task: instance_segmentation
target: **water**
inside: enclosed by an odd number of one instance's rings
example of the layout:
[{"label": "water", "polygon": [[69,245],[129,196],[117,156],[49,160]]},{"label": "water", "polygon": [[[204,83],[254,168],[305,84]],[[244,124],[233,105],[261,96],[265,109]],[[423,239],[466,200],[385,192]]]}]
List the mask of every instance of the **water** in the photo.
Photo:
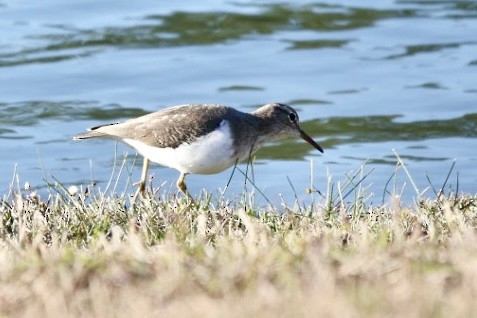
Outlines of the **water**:
[{"label": "water", "polygon": [[[343,183],[365,163],[365,173],[371,171],[363,183],[373,195],[369,201],[381,202],[384,193],[394,187],[409,201],[417,193],[403,169],[396,169],[397,153],[407,166],[417,189],[432,198],[431,186],[437,189],[445,183],[446,191],[477,193],[477,104],[477,3],[473,1],[283,1],[215,1],[159,3],[155,1],[58,1],[0,0],[0,144],[0,192],[6,193],[15,170],[22,183],[26,181],[40,188],[53,177],[65,184],[88,185],[93,179],[104,189],[110,177],[116,178],[123,156],[133,159],[135,151],[111,141],[92,140],[79,143],[71,140],[73,135],[95,125],[134,117],[169,106],[187,103],[220,103],[251,111],[263,103],[277,101],[289,104],[298,109],[304,129],[325,148],[324,156],[299,140],[275,143],[259,152],[254,167],[255,183],[272,202],[279,202],[281,193],[287,202],[293,202],[295,191],[301,200],[311,200],[304,190],[311,185],[325,193],[330,174],[334,181]],[[215,192],[226,185],[231,173],[227,171],[213,176],[188,176],[187,182],[192,194],[198,194],[202,188]],[[178,172],[153,165],[154,184],[173,189]],[[228,194],[232,198],[244,189],[244,176],[235,173]],[[131,191],[122,173],[116,191]],[[132,178],[138,178],[140,168],[129,161],[126,170],[132,170]]]}]

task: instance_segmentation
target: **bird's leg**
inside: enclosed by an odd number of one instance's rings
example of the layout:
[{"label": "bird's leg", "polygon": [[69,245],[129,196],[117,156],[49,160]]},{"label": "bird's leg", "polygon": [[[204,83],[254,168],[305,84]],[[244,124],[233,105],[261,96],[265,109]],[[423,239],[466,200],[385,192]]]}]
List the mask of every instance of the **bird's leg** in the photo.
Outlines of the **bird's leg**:
[{"label": "bird's leg", "polygon": [[185,179],[186,173],[183,173],[181,172],[179,179],[178,179],[176,184],[179,190],[186,195],[189,196],[185,182]]},{"label": "bird's leg", "polygon": [[139,190],[140,190],[142,194],[145,194],[146,184],[147,174],[149,166],[150,161],[145,156],[143,162],[143,167],[139,186]]},{"label": "bird's leg", "polygon": [[193,202],[195,202],[193,199],[193,198],[187,190],[187,185],[186,187],[185,181],[186,173],[182,173],[181,171],[181,174],[179,178],[176,183],[179,190],[184,194]]},{"label": "bird's leg", "polygon": [[148,160],[145,156],[144,158],[142,172],[140,181],[133,184],[135,186],[137,185],[138,187],[138,191],[137,189],[135,196],[134,194],[134,198],[135,200],[140,193],[144,198],[146,186],[147,173],[149,166],[149,158]]}]

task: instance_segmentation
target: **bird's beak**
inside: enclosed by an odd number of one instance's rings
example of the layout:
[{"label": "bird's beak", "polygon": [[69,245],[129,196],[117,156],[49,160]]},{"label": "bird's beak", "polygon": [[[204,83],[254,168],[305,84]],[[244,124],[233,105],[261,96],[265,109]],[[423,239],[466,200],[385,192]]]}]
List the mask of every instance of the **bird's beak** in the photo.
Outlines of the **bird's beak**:
[{"label": "bird's beak", "polygon": [[317,143],[308,135],[301,129],[299,129],[300,135],[301,138],[303,139],[318,150],[322,153],[324,152],[323,148]]}]

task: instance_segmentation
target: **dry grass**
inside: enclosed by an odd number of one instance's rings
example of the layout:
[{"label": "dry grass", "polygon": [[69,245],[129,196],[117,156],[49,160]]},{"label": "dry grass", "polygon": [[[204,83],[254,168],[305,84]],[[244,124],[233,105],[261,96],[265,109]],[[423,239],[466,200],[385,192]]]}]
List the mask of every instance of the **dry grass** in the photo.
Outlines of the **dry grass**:
[{"label": "dry grass", "polygon": [[329,199],[301,213],[288,212],[281,214],[263,209],[248,214],[240,205],[209,204],[204,199],[200,208],[190,207],[183,201],[172,198],[143,200],[131,209],[126,199],[98,195],[88,198],[82,196],[52,195],[47,203],[26,192],[6,195],[0,203],[0,315],[7,317],[158,317],[318,317],[385,317],[392,316],[421,317],[468,317],[477,315],[477,196],[464,196],[422,202],[411,207],[402,207],[395,203],[374,208],[357,201],[339,205]]}]

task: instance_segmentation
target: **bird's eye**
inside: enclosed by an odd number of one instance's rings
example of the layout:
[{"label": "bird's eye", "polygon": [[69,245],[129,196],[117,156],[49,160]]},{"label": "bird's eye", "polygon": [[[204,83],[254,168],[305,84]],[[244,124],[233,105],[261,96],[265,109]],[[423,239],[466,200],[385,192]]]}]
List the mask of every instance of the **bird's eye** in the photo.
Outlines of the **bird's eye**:
[{"label": "bird's eye", "polygon": [[292,113],[289,113],[288,118],[289,116],[290,121],[295,122],[297,118],[296,114]]}]

